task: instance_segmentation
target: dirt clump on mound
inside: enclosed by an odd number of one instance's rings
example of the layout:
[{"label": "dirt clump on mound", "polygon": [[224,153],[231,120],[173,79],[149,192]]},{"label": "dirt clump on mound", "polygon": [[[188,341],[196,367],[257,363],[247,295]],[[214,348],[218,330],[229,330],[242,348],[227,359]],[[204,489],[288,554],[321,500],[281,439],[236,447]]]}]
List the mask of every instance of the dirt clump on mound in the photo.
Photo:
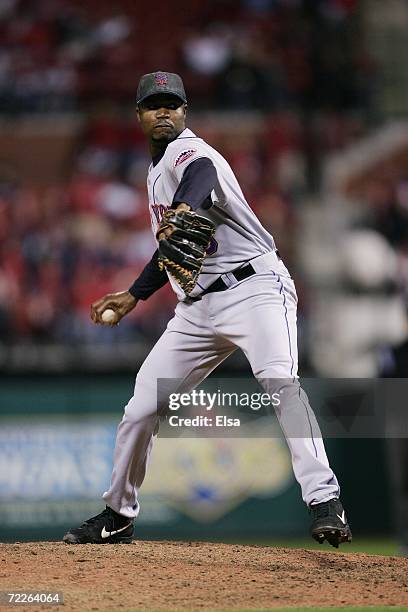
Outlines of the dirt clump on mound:
[{"label": "dirt clump on mound", "polygon": [[[69,545],[51,542],[33,543],[0,544],[0,590],[63,592],[64,605],[45,609],[69,611],[145,609],[182,610],[286,607],[291,606],[408,606],[408,559],[338,552],[193,542],[154,542],[136,541],[129,545]],[[31,605],[26,609],[41,609]]]}]

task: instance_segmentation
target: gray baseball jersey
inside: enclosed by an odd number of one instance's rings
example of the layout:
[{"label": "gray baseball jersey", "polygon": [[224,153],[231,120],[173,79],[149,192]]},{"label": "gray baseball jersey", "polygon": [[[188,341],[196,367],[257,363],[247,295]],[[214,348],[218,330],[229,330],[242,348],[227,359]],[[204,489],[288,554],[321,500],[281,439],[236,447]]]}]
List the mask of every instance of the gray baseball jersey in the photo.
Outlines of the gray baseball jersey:
[{"label": "gray baseball jersey", "polygon": [[[215,166],[217,173],[217,183],[211,195],[213,206],[208,210],[199,210],[201,214],[211,219],[216,224],[216,231],[207,254],[197,285],[191,295],[198,295],[216,279],[219,275],[232,270],[244,263],[259,256],[275,250],[275,244],[273,238],[264,228],[246,201],[238,182],[228,162],[213,148],[189,129],[185,129],[174,141],[169,144],[162,158],[155,166],[151,165],[148,172],[147,185],[152,228],[155,235],[165,210],[171,206],[174,196],[186,168],[194,161],[203,157],[209,158]],[[169,274],[171,285],[181,300],[186,296]]]}]

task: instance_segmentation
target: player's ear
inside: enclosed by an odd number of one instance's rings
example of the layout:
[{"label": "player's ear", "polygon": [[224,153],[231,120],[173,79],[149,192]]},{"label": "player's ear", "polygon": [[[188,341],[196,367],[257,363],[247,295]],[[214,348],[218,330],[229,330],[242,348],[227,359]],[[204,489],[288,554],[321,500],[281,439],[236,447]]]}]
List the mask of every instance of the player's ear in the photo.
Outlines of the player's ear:
[{"label": "player's ear", "polygon": [[185,117],[186,117],[187,111],[187,104],[185,104],[187,103],[183,104],[184,116]]},{"label": "player's ear", "polygon": [[140,118],[140,107],[138,104],[136,107],[136,114],[138,122],[140,123],[141,119]]}]

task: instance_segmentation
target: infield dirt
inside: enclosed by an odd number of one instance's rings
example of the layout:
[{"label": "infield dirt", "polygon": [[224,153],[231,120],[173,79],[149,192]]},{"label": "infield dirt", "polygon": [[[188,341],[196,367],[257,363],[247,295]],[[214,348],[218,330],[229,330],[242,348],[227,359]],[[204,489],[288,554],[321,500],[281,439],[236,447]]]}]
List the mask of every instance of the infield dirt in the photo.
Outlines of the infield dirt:
[{"label": "infield dirt", "polygon": [[284,607],[289,606],[408,606],[408,559],[351,553],[193,542],[154,542],[136,541],[129,545],[69,545],[54,542],[7,544],[0,544],[0,591],[58,591],[64,594],[64,606],[41,607],[32,605],[22,608],[27,610],[40,609],[71,611],[106,610],[189,610]]}]

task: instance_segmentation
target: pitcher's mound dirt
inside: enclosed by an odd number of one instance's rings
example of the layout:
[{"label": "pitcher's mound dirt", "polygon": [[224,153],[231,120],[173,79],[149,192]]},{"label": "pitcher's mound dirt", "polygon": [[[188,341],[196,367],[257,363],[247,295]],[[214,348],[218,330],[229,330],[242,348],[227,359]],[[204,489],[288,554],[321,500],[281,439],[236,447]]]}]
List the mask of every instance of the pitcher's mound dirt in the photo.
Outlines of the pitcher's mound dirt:
[{"label": "pitcher's mound dirt", "polygon": [[38,543],[0,544],[0,590],[33,591],[58,591],[63,593],[65,606],[46,609],[69,611],[145,609],[178,609],[185,610],[215,608],[262,608],[296,606],[408,606],[408,559],[337,552],[207,543],[135,541],[132,545],[67,545],[63,543]]}]

